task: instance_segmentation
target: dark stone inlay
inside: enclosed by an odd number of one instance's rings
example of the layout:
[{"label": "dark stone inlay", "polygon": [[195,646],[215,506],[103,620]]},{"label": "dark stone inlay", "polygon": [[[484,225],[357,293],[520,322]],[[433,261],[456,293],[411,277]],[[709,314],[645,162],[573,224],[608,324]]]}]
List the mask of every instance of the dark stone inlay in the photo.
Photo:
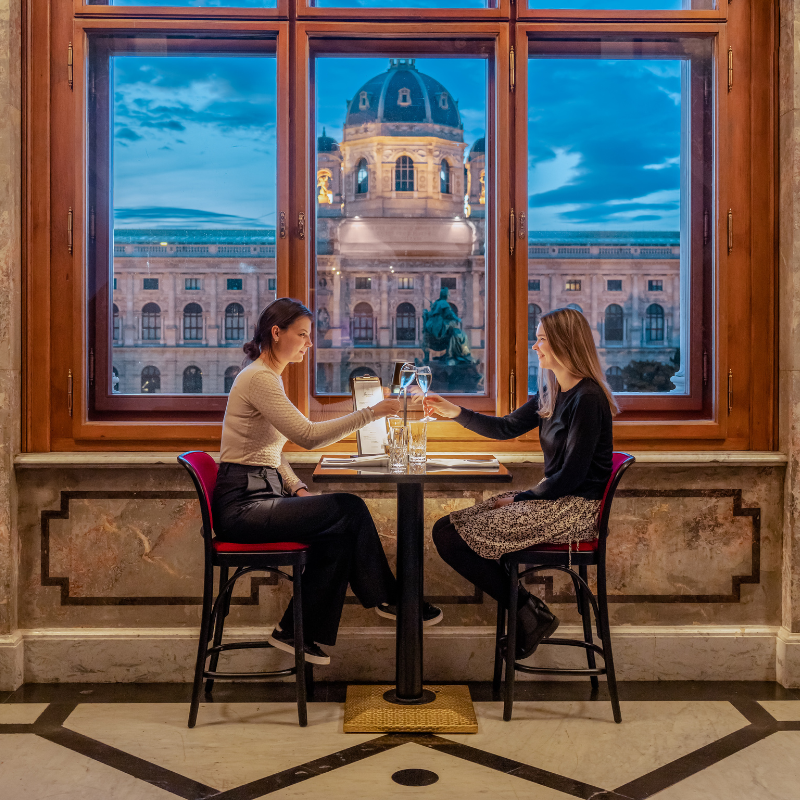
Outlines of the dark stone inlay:
[{"label": "dark stone inlay", "polygon": [[429,786],[435,783],[439,780],[439,776],[434,772],[429,770],[412,768],[398,771],[394,773],[391,777],[394,782],[404,786]]}]

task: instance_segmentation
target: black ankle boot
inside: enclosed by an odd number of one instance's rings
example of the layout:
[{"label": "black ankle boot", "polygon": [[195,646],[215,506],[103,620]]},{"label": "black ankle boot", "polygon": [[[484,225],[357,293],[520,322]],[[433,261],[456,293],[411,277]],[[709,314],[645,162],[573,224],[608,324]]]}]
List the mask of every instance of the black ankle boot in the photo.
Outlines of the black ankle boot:
[{"label": "black ankle boot", "polygon": [[516,647],[516,660],[523,660],[532,655],[541,641],[553,634],[559,625],[559,621],[542,600],[530,594],[524,605],[518,610],[516,632],[517,636]]}]

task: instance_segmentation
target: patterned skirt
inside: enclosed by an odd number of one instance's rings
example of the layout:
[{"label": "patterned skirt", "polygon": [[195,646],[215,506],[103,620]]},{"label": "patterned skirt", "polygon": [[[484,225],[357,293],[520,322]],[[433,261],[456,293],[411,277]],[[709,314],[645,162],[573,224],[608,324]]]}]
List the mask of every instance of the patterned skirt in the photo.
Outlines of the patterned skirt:
[{"label": "patterned skirt", "polygon": [[479,555],[489,559],[498,559],[504,554],[544,543],[568,544],[595,539],[597,535],[597,515],[601,501],[572,496],[568,496],[555,500],[530,500],[517,502],[495,509],[494,504],[497,499],[517,495],[516,490],[497,495],[473,506],[450,513],[451,522],[467,545]]}]

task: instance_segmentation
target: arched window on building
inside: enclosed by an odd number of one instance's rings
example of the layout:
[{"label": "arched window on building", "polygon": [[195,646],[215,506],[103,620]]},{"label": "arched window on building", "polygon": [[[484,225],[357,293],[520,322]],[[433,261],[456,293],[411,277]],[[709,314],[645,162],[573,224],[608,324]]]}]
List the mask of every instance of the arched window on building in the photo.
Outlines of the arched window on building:
[{"label": "arched window on building", "polygon": [[616,366],[611,366],[605,371],[606,378],[610,387],[613,392],[618,392],[623,391],[624,387],[622,369]]},{"label": "arched window on building", "polygon": [[539,324],[542,311],[538,305],[534,303],[530,303],[528,306],[528,342],[534,342],[537,337],[536,332]]},{"label": "arched window on building", "polygon": [[414,164],[412,159],[407,156],[401,156],[396,160],[395,175],[395,191],[414,191]]},{"label": "arched window on building", "polygon": [[225,341],[244,341],[245,326],[244,313],[244,309],[242,305],[238,303],[230,303],[225,310]]},{"label": "arched window on building", "polygon": [[623,308],[617,304],[611,304],[605,309],[604,334],[605,342],[622,342],[624,337]]},{"label": "arched window on building", "polygon": [[224,373],[224,391],[227,395],[232,388],[235,378],[240,373],[240,368],[236,366],[229,366]]},{"label": "arched window on building", "polygon": [[202,393],[202,370],[198,367],[193,365],[186,368],[183,373],[183,393]]},{"label": "arched window on building", "polygon": [[352,323],[352,337],[354,344],[369,344],[373,343],[374,327],[373,307],[368,303],[364,302],[359,302],[354,309]]},{"label": "arched window on building", "polygon": [[358,162],[356,166],[356,194],[367,194],[369,189],[369,176],[368,167],[366,159],[362,158]]},{"label": "arched window on building", "polygon": [[440,193],[445,194],[451,194],[451,170],[447,161],[443,159],[440,165]]},{"label": "arched window on building", "polygon": [[149,365],[144,367],[141,373],[141,393],[159,393],[161,389],[161,379],[160,370],[155,366]]},{"label": "arched window on building", "polygon": [[459,314],[457,305],[455,303],[448,301],[448,303],[452,310],[455,315],[458,316]]},{"label": "arched window on building", "polygon": [[414,304],[405,302],[398,305],[396,313],[396,340],[399,342],[414,342],[416,338],[416,310]]},{"label": "arched window on building", "polygon": [[655,343],[664,341],[664,311],[661,305],[656,304],[652,304],[647,308],[646,315],[646,323],[645,327],[647,343]]},{"label": "arched window on building", "polygon": [[115,304],[113,304],[113,341],[118,342],[121,338],[121,333],[120,314],[118,306]]},{"label": "arched window on building", "polygon": [[160,340],[161,336],[161,310],[157,303],[149,302],[142,309],[142,340]]},{"label": "arched window on building", "polygon": [[398,105],[403,106],[410,106],[412,102],[411,97],[411,91],[407,88],[401,88],[398,93]]},{"label": "arched window on building", "polygon": [[358,377],[378,377],[377,373],[372,368],[364,366],[359,366],[351,371],[348,378],[348,383],[351,393],[352,393],[354,379]]},{"label": "arched window on building", "polygon": [[196,303],[188,303],[183,310],[183,339],[186,341],[201,341],[203,337],[203,314],[202,307]]}]

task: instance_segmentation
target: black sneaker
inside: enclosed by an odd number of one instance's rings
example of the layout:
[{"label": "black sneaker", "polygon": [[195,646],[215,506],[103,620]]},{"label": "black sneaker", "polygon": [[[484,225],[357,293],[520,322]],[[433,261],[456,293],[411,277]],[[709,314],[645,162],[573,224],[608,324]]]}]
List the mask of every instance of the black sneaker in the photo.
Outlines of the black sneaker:
[{"label": "black sneaker", "polygon": [[[293,635],[281,630],[279,624],[268,637],[268,641],[276,648],[293,655],[295,650],[295,645]],[[314,642],[304,644],[305,660],[311,664],[320,665],[328,665],[330,662],[330,657]]]},{"label": "black sneaker", "polygon": [[[435,625],[442,621],[443,617],[443,612],[437,607],[427,602],[424,602],[422,611],[423,625],[427,627]],[[374,608],[379,616],[396,621],[397,617],[397,608],[395,604],[382,603]]]}]

